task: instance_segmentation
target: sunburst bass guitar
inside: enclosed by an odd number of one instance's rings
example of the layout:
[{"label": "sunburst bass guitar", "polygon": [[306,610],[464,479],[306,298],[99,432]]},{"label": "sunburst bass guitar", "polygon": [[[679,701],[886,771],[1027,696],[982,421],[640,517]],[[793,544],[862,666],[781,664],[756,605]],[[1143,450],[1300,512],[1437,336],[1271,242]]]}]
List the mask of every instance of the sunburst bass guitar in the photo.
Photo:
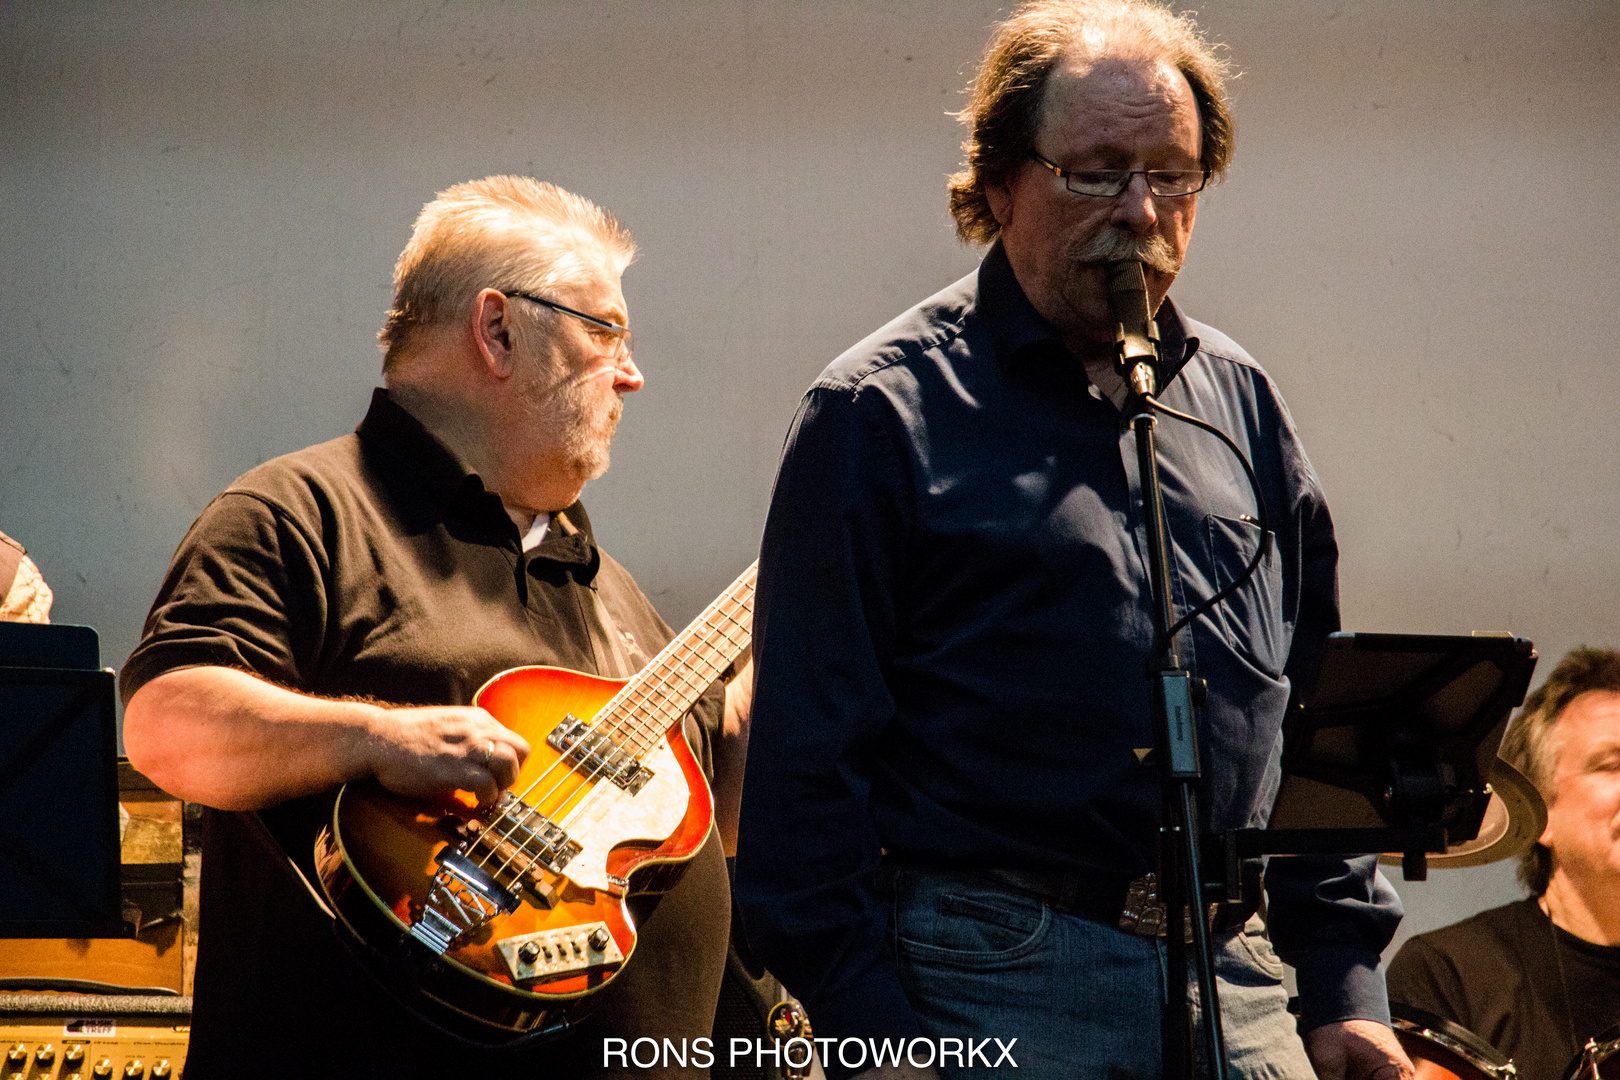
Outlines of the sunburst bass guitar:
[{"label": "sunburst bass guitar", "polygon": [[756,563],[632,678],[618,681],[553,667],[519,667],[492,678],[473,701],[528,741],[532,749],[514,786],[482,810],[468,793],[437,803],[395,796],[374,782],[351,782],[340,791],[331,823],[317,841],[315,859],[320,883],[337,917],[387,986],[426,1017],[479,1039],[528,1038],[564,1030],[579,1016],[584,999],[609,984],[632,958],[638,934],[625,901],[629,894],[667,890],[707,837],[714,815],[708,783],[684,736],[681,719],[700,696],[748,646]]}]

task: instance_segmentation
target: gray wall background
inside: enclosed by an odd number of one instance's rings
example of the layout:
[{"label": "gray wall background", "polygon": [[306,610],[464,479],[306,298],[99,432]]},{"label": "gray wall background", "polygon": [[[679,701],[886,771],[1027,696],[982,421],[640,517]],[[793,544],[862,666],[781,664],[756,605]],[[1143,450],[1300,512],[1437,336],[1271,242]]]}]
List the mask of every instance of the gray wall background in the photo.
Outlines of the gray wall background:
[{"label": "gray wall background", "polygon": [[[28,544],[57,593],[56,620],[97,626],[110,665],[128,655],[175,543],[209,497],[266,458],[351,430],[379,376],[374,334],[389,303],[389,271],[419,206],[448,184],[497,172],[527,172],[584,193],[621,215],[643,248],[625,283],[648,387],[629,400],[611,471],[586,492],[600,532],[675,625],[686,621],[754,555],[782,435],[803,387],[842,348],[975,265],[951,233],[942,190],[961,138],[952,111],[1001,5],[994,3],[242,3],[2,3],[0,14],[0,526]],[[1204,2],[1199,18],[1237,63],[1238,154],[1227,184],[1206,194],[1178,302],[1246,344],[1283,386],[1332,500],[1340,530],[1346,628],[1448,633],[1503,628],[1536,640],[1546,668],[1576,643],[1620,644],[1620,441],[1614,433],[1620,378],[1608,325],[1620,290],[1620,7],[1612,2]],[[1510,868],[1501,865],[1399,886],[1410,911],[1402,936],[1518,896]]]}]

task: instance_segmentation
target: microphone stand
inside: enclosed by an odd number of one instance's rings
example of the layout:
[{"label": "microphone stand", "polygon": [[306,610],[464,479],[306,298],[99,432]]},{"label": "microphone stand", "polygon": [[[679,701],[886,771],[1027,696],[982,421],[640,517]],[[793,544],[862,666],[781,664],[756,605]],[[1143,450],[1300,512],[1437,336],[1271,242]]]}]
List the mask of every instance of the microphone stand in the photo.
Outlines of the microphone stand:
[{"label": "microphone stand", "polygon": [[1163,793],[1159,864],[1166,919],[1169,1000],[1163,1022],[1164,1075],[1193,1077],[1192,1014],[1187,985],[1185,927],[1191,927],[1211,1080],[1225,1080],[1227,1075],[1212,944],[1203,893],[1195,787],[1201,775],[1196,734],[1195,705],[1203,703],[1204,687],[1182,664],[1169,630],[1174,622],[1169,567],[1170,547],[1159,478],[1152,396],[1158,392],[1158,335],[1149,308],[1142,263],[1130,260],[1109,266],[1109,295],[1117,321],[1116,362],[1131,392],[1125,406],[1135,437],[1147,535],[1152,606],[1158,648],[1149,663],[1153,719]]}]

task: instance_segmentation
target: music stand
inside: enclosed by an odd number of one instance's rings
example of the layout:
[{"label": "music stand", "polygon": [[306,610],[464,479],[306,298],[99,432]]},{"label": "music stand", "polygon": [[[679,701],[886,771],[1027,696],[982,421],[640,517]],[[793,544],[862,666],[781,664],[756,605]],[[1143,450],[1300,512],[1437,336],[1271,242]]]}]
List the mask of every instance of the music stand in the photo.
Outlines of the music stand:
[{"label": "music stand", "polygon": [[1427,874],[1427,856],[1477,838],[1491,798],[1490,780],[1497,768],[1496,753],[1512,709],[1522,702],[1537,660],[1531,641],[1504,635],[1445,636],[1338,633],[1329,637],[1316,683],[1303,706],[1293,709],[1284,724],[1283,777],[1267,829],[1240,829],[1226,835],[1227,896],[1235,899],[1237,860],[1260,855],[1401,853],[1404,878],[1421,881]]},{"label": "music stand", "polygon": [[0,887],[0,938],[80,937],[128,937],[122,914],[114,674],[98,668],[99,648],[92,628],[0,623]]}]

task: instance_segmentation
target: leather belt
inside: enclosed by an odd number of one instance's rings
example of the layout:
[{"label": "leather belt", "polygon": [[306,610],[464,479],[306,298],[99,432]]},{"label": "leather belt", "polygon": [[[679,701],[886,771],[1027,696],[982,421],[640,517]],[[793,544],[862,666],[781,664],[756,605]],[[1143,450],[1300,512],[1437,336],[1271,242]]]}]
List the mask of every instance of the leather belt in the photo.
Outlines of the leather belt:
[{"label": "leather belt", "polygon": [[[1091,871],[1026,870],[996,867],[973,867],[969,872],[1039,898],[1055,910],[1099,922],[1142,937],[1165,936],[1168,921],[1165,905],[1159,897],[1156,874],[1151,872],[1128,882],[1108,878]],[[1238,902],[1209,903],[1206,915],[1211,933],[1221,934],[1242,926],[1258,909],[1258,898],[1246,896]],[[1191,942],[1192,930],[1189,919],[1184,930],[1186,940]]]}]

